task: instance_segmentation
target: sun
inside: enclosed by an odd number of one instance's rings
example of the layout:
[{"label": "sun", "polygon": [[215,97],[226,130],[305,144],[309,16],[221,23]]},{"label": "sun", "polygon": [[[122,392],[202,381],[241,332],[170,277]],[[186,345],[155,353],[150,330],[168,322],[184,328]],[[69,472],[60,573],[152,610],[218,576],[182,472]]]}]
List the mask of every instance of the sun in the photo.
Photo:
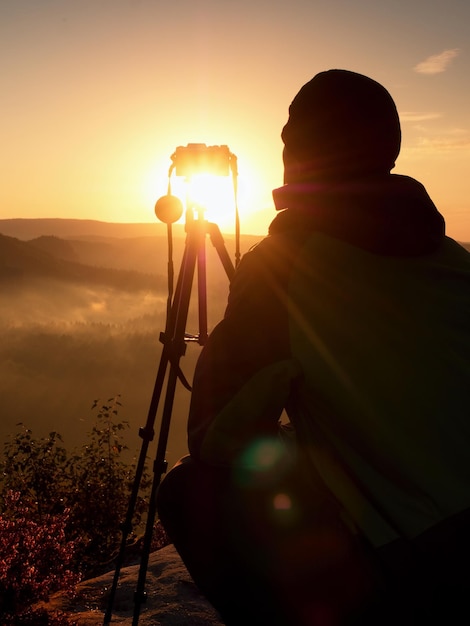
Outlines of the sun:
[{"label": "sun", "polygon": [[[253,200],[257,194],[256,190],[260,185],[253,176],[249,176],[246,171],[237,176],[219,176],[204,173],[192,175],[189,179],[177,177],[171,178],[171,193],[179,198],[183,204],[184,208],[192,210],[196,218],[202,218],[210,222],[216,223],[221,231],[228,234],[236,232],[236,218],[243,229],[243,223],[253,215]],[[185,212],[179,222],[185,222]]]},{"label": "sun", "polygon": [[211,174],[195,174],[186,184],[186,203],[189,208],[193,208],[199,217],[204,217],[207,221],[217,223],[220,228],[225,230],[235,223],[236,210],[238,209],[238,197],[237,182],[230,176],[215,176]]}]

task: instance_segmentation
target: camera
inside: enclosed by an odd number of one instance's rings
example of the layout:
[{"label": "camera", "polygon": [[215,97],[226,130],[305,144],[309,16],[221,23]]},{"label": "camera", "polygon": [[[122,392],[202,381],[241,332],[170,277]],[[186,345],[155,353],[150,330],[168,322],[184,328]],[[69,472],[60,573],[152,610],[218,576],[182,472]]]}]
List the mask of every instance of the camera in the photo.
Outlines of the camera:
[{"label": "camera", "polygon": [[231,162],[231,154],[227,145],[214,146],[210,146],[200,143],[188,143],[186,147],[181,146],[177,147],[171,158],[174,164],[176,175],[188,177],[201,173],[206,173],[218,176],[228,176],[230,172]]}]

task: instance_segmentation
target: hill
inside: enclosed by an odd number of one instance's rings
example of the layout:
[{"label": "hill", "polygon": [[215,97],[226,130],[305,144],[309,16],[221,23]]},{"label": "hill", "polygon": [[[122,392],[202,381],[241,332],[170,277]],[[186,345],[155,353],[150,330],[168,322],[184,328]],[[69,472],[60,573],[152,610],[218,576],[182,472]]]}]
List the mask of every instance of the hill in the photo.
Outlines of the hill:
[{"label": "hill", "polygon": [[[14,218],[12,219],[0,219],[0,232],[6,235],[25,240],[33,239],[45,235],[57,236],[64,239],[99,238],[124,238],[158,236],[166,236],[167,228],[165,224],[159,222],[153,223],[115,223],[92,220],[49,218],[30,219]],[[184,225],[174,225],[175,234],[182,235],[184,231]]]},{"label": "hill", "polygon": [[115,269],[97,266],[93,263],[93,259],[85,259],[86,254],[79,254],[73,244],[54,237],[43,237],[25,242],[18,239],[0,234],[0,285],[18,289],[21,283],[28,283],[38,278],[82,284],[116,287],[125,290],[158,289],[163,290],[165,286],[165,277],[161,274],[157,280],[154,276],[133,270]]},{"label": "hill", "polygon": [[[28,219],[14,218],[12,219],[0,219],[0,233],[23,240],[35,239],[45,235],[53,236],[63,239],[82,240],[99,242],[120,239],[133,240],[151,237],[156,238],[166,245],[167,237],[167,225],[160,222],[150,223],[115,223],[90,220],[52,218]],[[246,250],[262,238],[259,236],[241,233],[241,247]],[[181,239],[185,237],[185,226],[181,224],[172,224],[172,231],[175,239]],[[234,235],[222,233],[225,242],[229,251],[234,247]]]},{"label": "hill", "polygon": [[[125,270],[135,270],[140,272],[161,275],[166,275],[168,260],[168,239],[167,226],[161,223],[145,224],[110,223],[91,220],[51,219],[0,219],[0,233],[8,237],[31,243],[34,247],[62,260],[100,267]],[[172,228],[173,240],[173,261],[177,270],[182,257],[186,236],[185,227],[181,224],[174,224]],[[207,271],[213,274],[220,274],[221,263],[208,235],[206,243]],[[228,256],[234,261],[235,257],[235,235],[222,235]],[[240,242],[241,253],[245,252],[262,237],[251,235],[242,235]]]}]

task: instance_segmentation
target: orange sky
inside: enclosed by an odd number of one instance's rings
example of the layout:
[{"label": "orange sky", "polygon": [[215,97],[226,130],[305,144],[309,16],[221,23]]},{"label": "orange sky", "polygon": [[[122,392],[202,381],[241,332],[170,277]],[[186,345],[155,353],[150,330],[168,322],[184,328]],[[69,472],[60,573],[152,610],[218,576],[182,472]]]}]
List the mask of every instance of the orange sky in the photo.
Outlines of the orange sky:
[{"label": "orange sky", "polygon": [[[270,191],[283,183],[280,132],[286,120],[288,105],[299,88],[317,72],[337,66],[365,73],[385,85],[393,95],[402,118],[403,146],[395,171],[419,178],[447,220],[447,233],[460,241],[470,241],[470,98],[468,40],[470,4],[460,1],[397,0],[382,6],[374,0],[258,1],[175,0],[165,4],[151,0],[17,0],[0,4],[0,36],[2,112],[0,119],[2,184],[0,190],[0,217],[59,217],[90,218],[108,221],[154,221],[154,201],[166,191],[170,158],[177,146],[199,141],[211,145],[226,144],[239,160],[239,202],[242,232],[264,234],[274,213]],[[231,188],[228,180],[227,207],[221,207],[218,221],[223,231],[232,229]]]}]

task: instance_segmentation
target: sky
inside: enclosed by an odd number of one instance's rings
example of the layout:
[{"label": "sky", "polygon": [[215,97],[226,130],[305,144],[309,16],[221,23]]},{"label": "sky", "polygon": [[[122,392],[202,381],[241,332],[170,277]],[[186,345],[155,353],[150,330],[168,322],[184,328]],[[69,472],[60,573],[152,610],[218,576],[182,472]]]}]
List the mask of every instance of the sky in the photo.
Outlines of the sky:
[{"label": "sky", "polygon": [[[341,68],[363,73],[383,84],[395,99],[402,123],[402,149],[393,172],[415,177],[423,184],[445,218],[449,237],[470,242],[470,1],[461,0],[195,0],[0,0],[0,218],[75,218],[119,222],[155,222],[154,202],[167,192],[169,168],[176,148],[193,143],[228,147],[239,174],[213,179],[197,201],[216,212],[207,217],[227,232],[233,230],[236,181],[241,233],[264,234],[275,214],[271,193],[283,183],[281,130],[287,118],[289,104],[301,86],[322,70]],[[186,198],[188,184],[172,172],[172,192]]]}]

